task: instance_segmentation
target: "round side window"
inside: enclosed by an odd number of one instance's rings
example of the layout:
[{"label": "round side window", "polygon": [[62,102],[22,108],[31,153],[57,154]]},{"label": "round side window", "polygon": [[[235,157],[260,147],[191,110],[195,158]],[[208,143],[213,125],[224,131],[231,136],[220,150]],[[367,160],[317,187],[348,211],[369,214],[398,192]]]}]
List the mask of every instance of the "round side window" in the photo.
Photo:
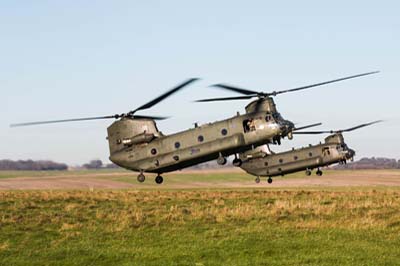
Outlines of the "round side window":
[{"label": "round side window", "polygon": [[180,148],[181,145],[180,142],[176,142],[174,145],[176,149]]},{"label": "round side window", "polygon": [[157,151],[154,147],[152,150],[151,148],[151,153],[152,155],[156,155],[157,153]]},{"label": "round side window", "polygon": [[283,163],[283,159],[279,159],[279,162],[282,163]]},{"label": "round side window", "polygon": [[222,129],[221,132],[222,135],[225,136],[229,133],[228,132],[227,129]]},{"label": "round side window", "polygon": [[203,142],[204,141],[204,137],[201,135],[199,136],[198,137],[198,142]]},{"label": "round side window", "polygon": [[313,155],[310,151],[309,156],[310,157],[314,156]]}]

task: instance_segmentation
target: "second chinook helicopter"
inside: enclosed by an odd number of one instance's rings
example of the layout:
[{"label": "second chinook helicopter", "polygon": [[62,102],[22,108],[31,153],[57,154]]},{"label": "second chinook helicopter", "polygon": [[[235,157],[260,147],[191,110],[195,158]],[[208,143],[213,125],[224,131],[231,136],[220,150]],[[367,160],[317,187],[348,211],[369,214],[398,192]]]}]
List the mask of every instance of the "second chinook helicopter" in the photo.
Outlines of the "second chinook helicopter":
[{"label": "second chinook helicopter", "polygon": [[162,134],[158,129],[155,121],[165,119],[165,117],[160,117],[141,115],[137,115],[136,112],[148,109],[190,84],[198,79],[190,79],[149,102],[129,112],[120,114],[96,117],[46,121],[15,124],[10,126],[23,126],[87,120],[108,119],[118,119],[107,128],[110,154],[110,160],[123,168],[139,172],[137,178],[139,182],[145,181],[145,173],[156,173],[155,183],[160,184],[164,181],[161,174],[181,169],[212,160],[216,159],[221,166],[227,162],[226,156],[235,155],[234,165],[239,166],[243,163],[237,154],[267,143],[280,143],[281,138],[286,137],[292,138],[293,132],[318,125],[314,124],[296,129],[293,123],[282,118],[277,110],[272,97],[284,93],[297,91],[344,80],[372,74],[377,72],[370,72],[288,90],[254,94],[252,91],[234,88],[229,89],[247,94],[246,96],[201,100],[202,101],[209,101],[233,99],[249,99],[255,97],[259,98],[246,106],[246,113],[237,115],[227,119],[195,127],[184,131],[169,135]]},{"label": "second chinook helicopter", "polygon": [[325,139],[323,143],[321,143],[298,149],[294,149],[287,151],[278,153],[274,153],[269,149],[268,145],[259,147],[252,152],[246,152],[239,155],[243,162],[241,168],[250,174],[256,176],[255,182],[260,183],[260,176],[266,176],[268,183],[272,183],[272,177],[276,176],[280,176],[305,170],[306,175],[311,175],[313,169],[317,169],[316,174],[321,177],[322,171],[320,168],[334,164],[341,163],[345,164],[347,160],[353,160],[355,155],[355,151],[349,148],[344,141],[343,133],[348,132],[383,121],[379,120],[369,123],[363,124],[347,129],[332,131],[321,131],[293,132],[296,134],[320,134],[331,133]]}]

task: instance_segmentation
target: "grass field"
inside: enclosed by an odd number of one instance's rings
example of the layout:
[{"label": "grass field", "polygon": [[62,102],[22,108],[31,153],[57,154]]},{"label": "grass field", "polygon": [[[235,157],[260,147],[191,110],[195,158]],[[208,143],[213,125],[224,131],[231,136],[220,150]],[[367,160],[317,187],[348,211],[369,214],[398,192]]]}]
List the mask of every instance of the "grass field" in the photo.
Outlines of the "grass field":
[{"label": "grass field", "polygon": [[[158,187],[154,189],[84,190],[38,190],[24,191],[6,190],[0,191],[0,265],[216,265],[400,265],[400,187],[360,187],[262,188],[215,189],[209,188],[180,190],[176,188]],[[214,175],[209,173],[215,182],[226,182],[223,172]],[[236,182],[237,176],[229,176]],[[114,178],[126,177],[118,174]],[[172,177],[180,179],[178,175]]]}]

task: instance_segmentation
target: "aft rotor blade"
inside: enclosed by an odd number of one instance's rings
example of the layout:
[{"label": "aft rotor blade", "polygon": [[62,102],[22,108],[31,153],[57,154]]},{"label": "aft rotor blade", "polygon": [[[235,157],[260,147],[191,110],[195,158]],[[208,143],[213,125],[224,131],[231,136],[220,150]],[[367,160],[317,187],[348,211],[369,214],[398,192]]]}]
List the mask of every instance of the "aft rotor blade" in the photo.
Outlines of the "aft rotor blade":
[{"label": "aft rotor blade", "polygon": [[211,87],[215,87],[224,89],[236,92],[241,94],[248,95],[256,95],[259,93],[256,91],[254,91],[246,89],[235,87],[230,85],[222,84],[213,84],[215,85],[211,85]]},{"label": "aft rotor blade", "polygon": [[135,115],[134,115],[133,118],[136,119],[144,119],[159,120],[164,120],[170,118],[168,117],[152,116]]},{"label": "aft rotor blade", "polygon": [[316,123],[314,124],[308,125],[301,127],[299,127],[292,130],[295,131],[309,128],[319,126],[323,124],[321,123]]},{"label": "aft rotor blade", "polygon": [[302,90],[310,88],[324,85],[332,83],[355,78],[373,74],[379,73],[379,71],[373,71],[375,72],[371,72],[355,75],[346,77],[328,81],[323,82],[305,86],[300,87],[287,90],[278,91],[270,93],[268,94],[274,96],[280,94],[290,92]]},{"label": "aft rotor blade", "polygon": [[350,128],[342,130],[339,131],[341,132],[349,132],[363,127],[370,126],[370,125],[378,123],[383,122],[383,120],[378,120],[376,121],[375,121],[368,123],[363,124]]},{"label": "aft rotor blade", "polygon": [[133,114],[138,111],[150,108],[178,91],[182,89],[188,85],[198,80],[198,78],[192,78],[188,80],[170,90],[151,101],[145,104],[134,110],[129,112],[129,114]]},{"label": "aft rotor blade", "polygon": [[221,101],[238,100],[250,99],[257,96],[258,95],[249,95],[247,96],[243,96],[229,97],[217,98],[205,99],[197,100],[194,102],[206,102]]},{"label": "aft rotor blade", "polygon": [[111,119],[117,119],[121,116],[119,115],[112,115],[110,116],[91,117],[85,118],[66,119],[60,120],[41,121],[34,122],[20,123],[15,124],[11,124],[10,127],[17,127],[26,126],[37,125],[46,124],[61,123],[66,122],[85,121],[92,120]]}]

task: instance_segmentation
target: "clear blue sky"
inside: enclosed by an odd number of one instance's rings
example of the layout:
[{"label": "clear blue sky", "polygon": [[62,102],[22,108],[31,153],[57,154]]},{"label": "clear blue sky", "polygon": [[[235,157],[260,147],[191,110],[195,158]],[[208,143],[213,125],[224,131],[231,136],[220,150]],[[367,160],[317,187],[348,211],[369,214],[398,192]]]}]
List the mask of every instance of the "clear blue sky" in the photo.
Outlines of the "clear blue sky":
[{"label": "clear blue sky", "polygon": [[[321,129],[339,128],[384,118],[387,122],[347,134],[346,141],[358,152],[358,156],[383,156],[400,158],[400,106],[399,102],[400,38],[400,3],[396,1],[231,1],[2,1],[0,5],[0,84],[2,101],[0,107],[0,159],[49,159],[78,165],[96,157],[108,162],[108,145],[106,141],[106,128],[112,121],[81,122],[21,128],[8,128],[9,123],[114,114],[130,110],[149,100],[189,77],[202,77],[201,81],[143,114],[172,115],[172,119],[160,122],[159,127],[165,134],[191,127],[193,122],[205,123],[225,118],[243,110],[246,101],[222,103],[194,104],[192,100],[205,97],[235,95],[206,86],[216,82],[226,82],[251,89],[273,90],[290,88],[349,75],[381,69],[380,74],[321,87],[302,92],[283,95],[276,98],[279,110],[284,117],[300,124],[323,122]],[[295,140],[287,142],[278,150],[318,142],[323,136],[297,136]]]}]

